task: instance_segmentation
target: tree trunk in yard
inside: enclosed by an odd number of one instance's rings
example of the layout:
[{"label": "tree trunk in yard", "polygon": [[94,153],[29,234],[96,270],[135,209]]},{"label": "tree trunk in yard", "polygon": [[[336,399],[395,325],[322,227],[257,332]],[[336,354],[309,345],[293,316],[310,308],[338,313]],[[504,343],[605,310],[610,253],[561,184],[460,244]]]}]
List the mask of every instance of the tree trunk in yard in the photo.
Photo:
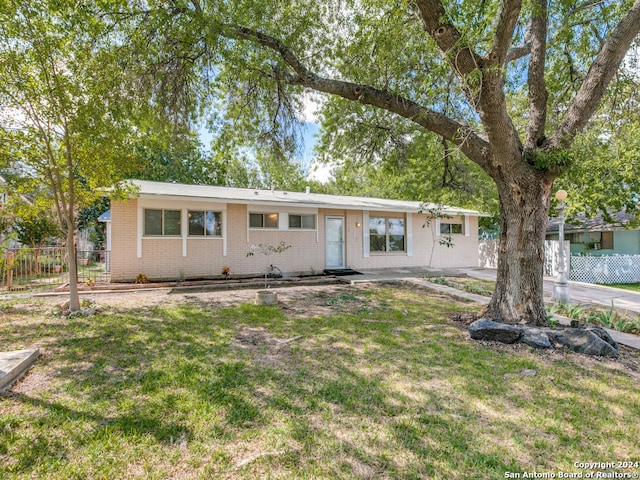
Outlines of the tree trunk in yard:
[{"label": "tree trunk in yard", "polygon": [[548,173],[543,173],[526,166],[518,175],[507,174],[504,178],[497,180],[500,208],[500,234],[497,279],[495,291],[489,304],[484,311],[484,315],[494,320],[506,323],[525,323],[541,326],[547,324],[543,295],[544,244],[553,180]]},{"label": "tree trunk in yard", "polygon": [[67,237],[68,264],[69,270],[69,289],[70,293],[69,306],[69,311],[74,312],[80,310],[77,270],[77,255],[75,245],[75,236],[73,227],[68,229],[66,237]]}]

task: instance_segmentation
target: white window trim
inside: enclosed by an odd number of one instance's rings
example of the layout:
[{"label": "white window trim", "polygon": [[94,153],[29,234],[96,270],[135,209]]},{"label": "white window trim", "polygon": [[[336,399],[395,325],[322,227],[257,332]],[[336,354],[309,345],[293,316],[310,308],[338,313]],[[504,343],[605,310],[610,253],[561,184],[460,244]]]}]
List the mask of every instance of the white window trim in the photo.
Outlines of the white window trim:
[{"label": "white window trim", "polygon": [[362,213],[363,215],[363,224],[362,222],[363,230],[363,258],[370,258],[370,245],[369,222],[369,211],[364,209]]},{"label": "white window trim", "polygon": [[[223,244],[223,256],[227,257],[227,204],[204,202],[186,202],[178,208],[170,204],[165,200],[142,198],[137,201],[137,250],[136,254],[137,258],[142,258],[143,246],[143,240],[176,240],[180,239],[182,244],[182,257],[188,256],[188,240],[197,239],[201,237],[188,235],[188,211],[211,211],[220,212],[222,216],[222,236],[209,236],[204,238],[222,240]],[[162,235],[154,236],[144,236],[144,209],[181,210],[181,235],[177,236],[166,236]]]},{"label": "white window trim", "polygon": [[[268,211],[267,210],[257,211],[247,211],[247,229],[253,231],[275,231],[282,230],[282,213],[276,210]],[[250,227],[250,216],[253,214],[267,215],[274,214],[278,215],[278,227]]]},{"label": "white window trim", "polygon": [[[297,232],[301,231],[308,232],[317,231],[318,227],[318,217],[317,213],[312,213],[304,212],[306,213],[294,212],[289,212],[285,213],[282,213],[282,217],[286,217],[286,230]],[[291,215],[298,216],[314,216],[314,222],[315,228],[306,228],[302,227],[298,228],[289,226],[289,218]]]},{"label": "white window trim", "polygon": [[[370,241],[369,223],[370,215],[367,215],[367,222],[364,226],[367,233],[366,238],[367,236],[368,256],[372,255],[376,256],[381,255],[398,255],[413,256],[412,246],[410,253],[408,242],[408,238],[409,226],[408,228],[410,214],[406,214],[401,212],[379,212],[374,214],[374,218],[385,218],[386,228],[388,231],[389,225],[389,219],[403,218],[404,222],[404,250],[370,251]],[[386,235],[386,242],[388,247],[389,237],[391,234],[387,231]]]},{"label": "white window trim", "polygon": [[405,215],[405,220],[406,252],[406,256],[411,257],[413,256],[413,236],[412,225],[413,215],[409,213]]},{"label": "white window trim", "polygon": [[220,235],[190,235],[188,232],[188,226],[187,229],[187,236],[189,240],[195,240],[204,239],[212,241],[213,240],[219,240],[223,239],[224,235],[224,225],[223,220],[224,212],[221,210],[216,210],[208,209],[204,210],[200,209],[188,208],[186,213],[187,217],[187,225],[188,223],[188,212],[191,211],[203,212],[221,213],[221,228],[223,229],[223,233]]}]

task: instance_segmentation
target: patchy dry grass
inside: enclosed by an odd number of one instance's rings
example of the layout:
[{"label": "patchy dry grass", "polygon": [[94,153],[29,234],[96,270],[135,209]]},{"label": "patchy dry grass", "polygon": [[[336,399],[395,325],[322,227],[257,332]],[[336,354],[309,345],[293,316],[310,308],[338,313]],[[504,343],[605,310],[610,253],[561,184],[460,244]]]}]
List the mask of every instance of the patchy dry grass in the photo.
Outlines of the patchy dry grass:
[{"label": "patchy dry grass", "polygon": [[40,347],[43,355],[26,378],[0,397],[0,478],[328,478],[434,478],[438,479],[505,478],[505,472],[572,472],[574,462],[640,460],[640,392],[637,352],[625,351],[625,362],[589,358],[571,353],[543,353],[520,347],[471,342],[462,326],[446,318],[469,307],[410,288],[332,287],[287,297],[279,307],[257,307],[247,303],[223,306],[195,293],[166,307],[107,309],[95,317],[67,319],[51,317],[43,305],[5,304],[0,311],[1,350]]}]

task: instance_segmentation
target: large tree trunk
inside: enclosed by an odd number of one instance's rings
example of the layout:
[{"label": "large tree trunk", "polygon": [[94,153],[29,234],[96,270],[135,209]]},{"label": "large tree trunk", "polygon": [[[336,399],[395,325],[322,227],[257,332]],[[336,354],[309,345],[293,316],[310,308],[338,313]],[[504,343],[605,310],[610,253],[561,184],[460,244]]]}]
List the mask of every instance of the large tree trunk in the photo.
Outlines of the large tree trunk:
[{"label": "large tree trunk", "polygon": [[500,234],[497,279],[495,291],[484,315],[494,320],[506,323],[524,323],[538,325],[547,325],[543,294],[544,245],[553,180],[549,176],[530,167],[525,167],[518,172],[506,171],[505,178],[497,179],[500,205]]}]

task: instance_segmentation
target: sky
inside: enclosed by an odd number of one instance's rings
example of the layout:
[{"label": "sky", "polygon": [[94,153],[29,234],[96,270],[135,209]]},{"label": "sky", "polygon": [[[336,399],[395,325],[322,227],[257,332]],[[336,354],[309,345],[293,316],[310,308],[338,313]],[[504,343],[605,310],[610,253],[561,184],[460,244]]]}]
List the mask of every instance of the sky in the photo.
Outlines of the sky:
[{"label": "sky", "polygon": [[[308,179],[326,183],[331,179],[331,166],[315,162],[314,157],[314,148],[317,142],[320,128],[320,122],[317,113],[321,102],[320,98],[312,93],[309,93],[304,96],[304,109],[298,115],[298,119],[302,124],[302,132],[303,150],[301,159],[305,168],[309,171]],[[212,139],[212,135],[208,130],[204,122],[198,129],[201,142],[208,149]]]}]

